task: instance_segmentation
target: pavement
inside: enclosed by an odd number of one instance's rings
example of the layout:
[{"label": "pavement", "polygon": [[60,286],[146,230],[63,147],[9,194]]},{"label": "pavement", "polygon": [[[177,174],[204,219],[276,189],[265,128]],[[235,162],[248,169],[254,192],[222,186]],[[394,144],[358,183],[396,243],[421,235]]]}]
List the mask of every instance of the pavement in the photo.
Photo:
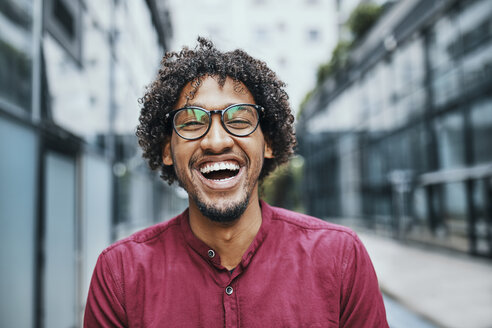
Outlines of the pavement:
[{"label": "pavement", "polygon": [[411,311],[393,299],[384,294],[383,293],[383,298],[386,310],[386,314],[388,323],[390,328],[416,328],[414,327],[423,328],[440,328],[428,320]]},{"label": "pavement", "polygon": [[[415,313],[426,322],[436,327],[455,328],[492,328],[492,261],[454,252],[420,246],[413,244],[401,242],[391,238],[378,235],[372,232],[355,229],[368,250],[377,274],[380,286],[389,305],[393,301],[399,303],[403,307]],[[427,325],[414,323],[406,326],[410,328],[428,327]],[[391,322],[389,313],[387,319]]]}]

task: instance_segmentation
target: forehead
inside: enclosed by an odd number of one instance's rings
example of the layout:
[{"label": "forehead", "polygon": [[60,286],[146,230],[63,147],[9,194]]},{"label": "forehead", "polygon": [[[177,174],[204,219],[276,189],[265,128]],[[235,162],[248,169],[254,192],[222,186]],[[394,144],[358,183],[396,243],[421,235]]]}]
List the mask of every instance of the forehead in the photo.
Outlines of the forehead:
[{"label": "forehead", "polygon": [[182,90],[176,103],[175,108],[180,108],[189,105],[193,105],[203,107],[210,110],[213,109],[222,109],[232,104],[239,103],[248,103],[255,104],[254,97],[245,85],[240,81],[236,81],[229,77],[227,77],[223,86],[219,85],[217,77],[207,75],[200,78],[200,82],[194,81],[196,80],[188,82]]}]

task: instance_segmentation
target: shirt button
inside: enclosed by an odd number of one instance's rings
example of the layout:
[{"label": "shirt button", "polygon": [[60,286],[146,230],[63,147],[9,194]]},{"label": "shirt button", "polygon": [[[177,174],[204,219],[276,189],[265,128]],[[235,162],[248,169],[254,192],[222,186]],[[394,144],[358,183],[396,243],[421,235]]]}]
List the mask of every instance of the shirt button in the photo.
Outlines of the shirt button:
[{"label": "shirt button", "polygon": [[226,292],[226,294],[231,295],[233,292],[233,288],[231,286],[227,286],[225,290]]},{"label": "shirt button", "polygon": [[215,251],[211,249],[209,251],[208,249],[208,254],[209,258],[214,258],[215,256]]}]

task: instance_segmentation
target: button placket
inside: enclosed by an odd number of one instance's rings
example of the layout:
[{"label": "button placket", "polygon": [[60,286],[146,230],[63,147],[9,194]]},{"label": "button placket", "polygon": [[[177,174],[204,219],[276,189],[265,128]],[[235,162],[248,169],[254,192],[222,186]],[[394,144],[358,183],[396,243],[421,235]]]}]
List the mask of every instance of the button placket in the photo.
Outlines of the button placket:
[{"label": "button placket", "polygon": [[237,288],[232,288],[232,280],[230,285],[225,286],[223,297],[223,301],[225,313],[225,327],[238,327],[238,321],[239,315],[238,311],[239,309],[237,304],[238,300]]}]

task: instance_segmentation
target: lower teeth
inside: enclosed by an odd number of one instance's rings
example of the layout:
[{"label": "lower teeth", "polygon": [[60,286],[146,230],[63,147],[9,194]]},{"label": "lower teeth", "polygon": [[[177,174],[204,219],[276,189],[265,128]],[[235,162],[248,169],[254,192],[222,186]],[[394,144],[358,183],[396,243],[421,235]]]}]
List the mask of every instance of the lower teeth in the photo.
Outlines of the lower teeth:
[{"label": "lower teeth", "polygon": [[211,179],[214,181],[220,182],[229,180],[233,178],[234,177],[228,177],[230,178],[218,179]]}]

